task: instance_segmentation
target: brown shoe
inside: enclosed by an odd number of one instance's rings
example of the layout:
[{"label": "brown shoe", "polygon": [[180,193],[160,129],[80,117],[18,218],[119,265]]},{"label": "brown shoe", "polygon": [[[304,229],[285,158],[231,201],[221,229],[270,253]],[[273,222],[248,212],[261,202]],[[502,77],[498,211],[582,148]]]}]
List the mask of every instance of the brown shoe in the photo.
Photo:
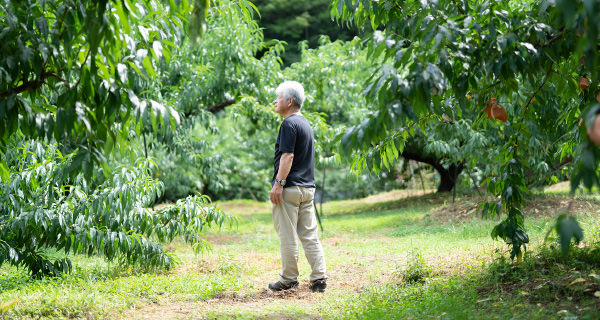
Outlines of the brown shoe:
[{"label": "brown shoe", "polygon": [[310,287],[310,288],[312,291],[313,292],[325,292],[326,286],[327,288],[326,280],[324,279],[319,279],[311,282]]},{"label": "brown shoe", "polygon": [[299,283],[296,281],[292,282],[288,284],[287,285],[282,283],[281,281],[277,281],[277,282],[270,283],[268,286],[269,289],[273,291],[282,291],[291,289],[298,286]]}]

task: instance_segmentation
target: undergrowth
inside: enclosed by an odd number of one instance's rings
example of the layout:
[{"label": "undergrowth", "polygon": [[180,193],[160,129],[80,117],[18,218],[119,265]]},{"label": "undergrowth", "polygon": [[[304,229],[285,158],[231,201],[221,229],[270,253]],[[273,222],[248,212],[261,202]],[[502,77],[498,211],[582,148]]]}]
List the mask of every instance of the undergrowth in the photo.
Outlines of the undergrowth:
[{"label": "undergrowth", "polygon": [[424,276],[428,269],[416,253],[407,269],[398,273],[403,281],[382,286],[369,286],[363,293],[356,297],[349,297],[340,304],[340,310],[345,310],[334,317],[352,319],[419,319],[426,318],[461,319],[600,319],[600,243],[594,242],[582,247],[574,247],[567,256],[552,246],[543,246],[532,252],[527,253],[522,263],[516,263],[501,254],[482,270],[475,270],[445,279],[441,278],[426,282]]},{"label": "undergrowth", "polygon": [[488,268],[485,279],[488,284],[481,287],[482,292],[496,291],[517,293],[522,296],[524,301],[531,304],[569,304],[574,306],[576,313],[596,315],[596,318],[600,317],[600,243],[596,242],[591,244],[587,244],[583,247],[573,247],[568,254],[564,254],[559,250],[551,246],[542,247],[538,252],[530,254],[521,264],[514,264],[503,256],[499,256]]},{"label": "undergrowth", "polygon": [[421,283],[425,282],[433,273],[433,269],[432,266],[427,265],[424,257],[422,253],[418,250],[413,249],[410,253],[408,259],[407,267],[404,269],[399,269],[394,272],[401,282],[409,283],[407,284]]}]

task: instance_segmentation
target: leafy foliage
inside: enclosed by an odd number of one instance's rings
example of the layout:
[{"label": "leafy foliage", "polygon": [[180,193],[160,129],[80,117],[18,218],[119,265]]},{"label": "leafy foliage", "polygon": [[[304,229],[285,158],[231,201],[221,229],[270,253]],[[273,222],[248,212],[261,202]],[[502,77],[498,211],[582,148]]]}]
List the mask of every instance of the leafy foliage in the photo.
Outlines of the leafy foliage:
[{"label": "leafy foliage", "polygon": [[297,80],[304,84],[307,97],[303,111],[313,117],[315,125],[316,153],[318,157],[318,162],[333,162],[331,158],[337,150],[335,138],[336,133],[349,124],[360,122],[365,110],[366,101],[362,93],[362,79],[374,70],[371,64],[367,61],[366,52],[358,40],[347,42],[338,41],[332,42],[324,35],[320,40],[320,47],[316,49],[311,49],[306,46],[302,46],[302,60],[293,64],[284,70],[284,77]]},{"label": "leafy foliage", "polygon": [[[340,153],[338,149],[339,142],[335,136],[349,125],[360,123],[369,110],[368,103],[363,94],[363,79],[376,70],[374,65],[368,61],[365,48],[358,39],[346,42],[337,40],[332,42],[325,36],[321,36],[319,48],[311,49],[305,45],[301,47],[302,59],[283,70],[285,79],[294,79],[304,84],[307,97],[302,113],[310,119],[315,131],[315,148],[317,172],[316,181],[318,190],[326,189],[325,198],[331,200],[363,197],[380,191],[403,187],[401,182],[396,181],[397,173],[392,167],[387,171],[374,174],[367,172],[351,172],[346,165],[351,159],[348,154]],[[323,185],[323,176],[318,174],[325,171],[325,185]]]},{"label": "leafy foliage", "polygon": [[[501,238],[511,244],[511,257],[519,257],[528,239],[523,229],[522,201],[532,182],[523,178],[539,176],[542,183],[548,181],[571,157],[580,164],[585,155],[585,164],[573,173],[573,185],[577,186],[583,178],[591,185],[597,161],[588,142],[576,147],[585,135],[577,125],[579,117],[593,104],[599,88],[597,47],[599,24],[595,16],[599,3],[595,1],[534,1],[530,2],[460,1],[347,1],[337,0],[332,3],[332,15],[345,22],[362,27],[369,23],[374,31],[368,39],[369,57],[380,64],[380,69],[368,79],[367,96],[375,105],[375,111],[359,125],[349,128],[341,138],[345,150],[360,150],[369,154],[361,160],[359,168],[378,170],[390,164],[397,149],[401,153],[412,127],[418,126],[428,135],[430,130],[427,122],[432,118],[466,119],[473,130],[489,137],[496,146],[492,151],[479,150],[464,160],[468,163],[487,162],[490,175],[488,190],[502,201],[483,205],[483,212],[495,214],[506,212],[507,216],[492,232],[492,236]],[[494,97],[507,113],[507,123],[488,120],[483,110]]]},{"label": "leafy foliage", "polygon": [[65,172],[74,158],[75,154],[63,155],[56,146],[34,141],[13,139],[5,156],[11,173],[9,181],[4,181],[0,190],[0,201],[2,214],[0,222],[0,265],[6,262],[28,267],[34,276],[67,272],[72,268],[68,257],[52,262],[45,257],[43,249],[53,247],[66,253],[101,254],[109,260],[117,259],[128,264],[171,267],[175,261],[158,243],[150,240],[151,235],[162,242],[181,237],[200,251],[207,243],[201,236],[201,232],[212,225],[222,226],[226,222],[232,223],[231,217],[224,215],[220,209],[210,206],[206,197],[189,197],[178,202],[174,205],[153,212],[148,207],[162,191],[162,184],[150,177],[147,162],[141,160],[136,167],[117,168],[111,177],[98,187],[93,187],[79,174],[73,181],[65,180],[68,176]]},{"label": "leafy foliage", "polygon": [[259,23],[264,33],[267,42],[275,40],[287,42],[286,51],[281,55],[287,66],[298,61],[302,60],[302,46],[306,45],[312,48],[316,48],[321,45],[320,37],[324,35],[335,40],[341,40],[348,41],[358,34],[357,30],[354,30],[338,24],[332,20],[329,11],[330,0],[310,0],[293,3],[295,5],[290,5],[288,1],[282,0],[256,0],[254,2],[260,12]]},{"label": "leafy foliage", "polygon": [[[281,78],[280,60],[281,44],[275,44],[259,59],[255,57],[258,50],[264,48],[263,35],[253,17],[254,9],[249,2],[218,1],[210,10],[210,14],[207,18],[207,32],[197,44],[184,43],[173,57],[170,64],[161,70],[163,87],[158,83],[156,89],[161,91],[164,101],[172,101],[183,114],[182,120],[172,139],[166,139],[157,133],[147,139],[149,150],[148,156],[155,160],[157,167],[153,168],[155,177],[164,182],[166,187],[165,200],[174,201],[190,194],[199,193],[209,195],[215,199],[224,199],[238,196],[241,192],[245,197],[263,198],[269,175],[266,171],[273,154],[266,154],[265,141],[277,126],[277,115],[271,110],[272,92]],[[145,151],[141,146],[135,150],[140,157]]]},{"label": "leafy foliage", "polygon": [[[111,260],[151,267],[170,267],[177,261],[158,244],[181,236],[199,251],[207,245],[200,233],[212,225],[232,224],[233,220],[211,205],[206,196],[192,196],[177,202],[173,207],[153,211],[147,208],[163,193],[163,184],[151,177],[156,164],[149,161],[146,138],[163,143],[176,141],[182,116],[173,91],[163,90],[162,79],[168,77],[168,67],[176,63],[182,48],[193,48],[198,42],[208,14],[208,1],[122,1],[4,1],[0,6],[0,39],[4,40],[0,62],[0,143],[4,151],[0,167],[2,182],[0,201],[0,262],[25,266],[36,276],[66,272],[73,268],[68,258],[51,261],[45,254],[46,248],[56,248],[67,253],[100,254]],[[237,8],[248,17],[251,3],[243,2]],[[146,160],[138,160],[136,154],[142,145]],[[120,161],[125,165],[110,166]]]},{"label": "leafy foliage", "polygon": [[160,103],[155,99],[138,97],[147,85],[155,79],[157,66],[168,61],[177,41],[182,39],[187,17],[193,8],[187,0],[177,5],[171,0],[168,7],[157,1],[149,0],[134,4],[130,1],[42,1],[28,0],[4,2],[1,6],[1,40],[4,44],[0,61],[0,88],[1,142],[4,146],[12,134],[19,130],[27,136],[53,138],[61,142],[61,149],[67,153],[79,149],[72,163],[76,169],[82,168],[90,179],[95,163],[104,163],[104,152],[110,152],[116,145],[126,149],[130,127],[149,126],[166,134],[171,133],[179,118],[177,113],[171,106]]},{"label": "leafy foliage", "polygon": [[[165,183],[165,197],[169,200],[184,196],[189,192],[201,191],[215,199],[247,198],[265,200],[273,170],[271,147],[280,121],[271,104],[274,89],[282,79],[294,79],[303,83],[308,98],[302,111],[315,130],[317,165],[320,172],[327,169],[326,199],[336,199],[366,196],[375,192],[401,186],[395,179],[395,172],[377,176],[366,173],[357,178],[346,167],[338,163],[335,136],[347,123],[360,122],[366,103],[362,92],[362,79],[373,69],[366,59],[366,52],[359,41],[345,42],[331,42],[323,36],[319,49],[302,48],[302,61],[280,70],[280,45],[271,46],[269,53],[256,60],[254,55],[262,36],[253,21],[237,11],[236,6],[224,1],[209,18],[208,32],[200,42],[201,47],[208,50],[195,51],[187,49],[183,52],[196,52],[174,59],[183,63],[173,68],[171,76],[179,82],[171,84],[187,93],[179,101],[182,109],[191,116],[182,118],[182,123],[171,145],[162,144],[161,139],[148,139],[151,158],[156,159],[158,178]],[[231,106],[214,114],[207,111],[211,106],[228,99],[235,101]],[[237,21],[237,27],[234,31],[227,27],[230,20]],[[227,62],[209,65],[214,56]],[[319,174],[317,181],[321,190],[322,178]],[[192,69],[197,64],[205,65],[205,68]],[[144,153],[137,150],[138,157]],[[385,175],[385,181],[378,180]]]}]

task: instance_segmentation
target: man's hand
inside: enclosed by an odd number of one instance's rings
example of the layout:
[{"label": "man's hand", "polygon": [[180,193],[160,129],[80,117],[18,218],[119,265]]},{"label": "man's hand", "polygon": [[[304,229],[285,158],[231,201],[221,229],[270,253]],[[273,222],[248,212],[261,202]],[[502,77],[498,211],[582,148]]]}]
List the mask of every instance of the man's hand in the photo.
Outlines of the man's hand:
[{"label": "man's hand", "polygon": [[[278,179],[286,179],[291,169],[294,157],[294,153],[282,153],[281,157],[280,162],[278,173],[276,177]],[[277,205],[281,204],[282,200],[283,187],[279,182],[275,182],[272,189],[270,193],[270,199],[273,205]]]},{"label": "man's hand", "polygon": [[275,182],[270,193],[270,199],[273,205],[277,205],[281,204],[282,200],[283,186],[277,182]]}]

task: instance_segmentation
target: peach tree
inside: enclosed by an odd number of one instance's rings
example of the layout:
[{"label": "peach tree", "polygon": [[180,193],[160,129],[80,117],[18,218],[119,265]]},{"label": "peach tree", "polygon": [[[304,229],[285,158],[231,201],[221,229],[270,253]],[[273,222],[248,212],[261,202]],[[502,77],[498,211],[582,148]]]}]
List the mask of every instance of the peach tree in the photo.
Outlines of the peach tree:
[{"label": "peach tree", "polygon": [[[557,169],[571,162],[574,169],[565,173],[570,177],[574,191],[581,182],[588,188],[598,183],[598,150],[588,140],[582,118],[590,125],[595,117],[599,84],[600,58],[598,54],[600,20],[596,18],[600,7],[599,1],[556,1],[384,0],[378,1],[356,0],[333,0],[331,14],[342,22],[362,27],[369,24],[373,31],[367,38],[370,59],[381,67],[367,79],[366,96],[372,103],[371,113],[359,124],[347,129],[340,139],[345,152],[356,151],[355,166],[360,169],[378,170],[389,166],[409,146],[405,143],[420,130],[429,136],[445,132],[451,136],[468,136],[455,139],[454,148],[440,144],[436,152],[455,152],[454,163],[485,163],[491,173],[484,183],[497,200],[482,204],[482,214],[487,215],[504,215],[504,219],[492,230],[492,237],[502,239],[511,246],[510,256],[520,258],[529,239],[524,227],[524,199],[530,192],[530,177],[551,177]],[[582,231],[573,217],[562,217],[556,227],[565,251],[573,238],[577,241],[582,238]],[[459,152],[473,132],[490,139],[467,152]],[[439,125],[432,129],[432,120]]]},{"label": "peach tree", "polygon": [[[164,141],[173,141],[183,116],[172,98],[165,99],[166,92],[161,90],[161,74],[177,56],[181,47],[197,44],[205,27],[209,1],[162,1],[152,0],[136,1],[27,0],[1,2],[0,7],[0,143],[2,157],[0,163],[0,262],[27,267],[35,276],[60,273],[72,269],[68,257],[52,260],[46,253],[49,247],[69,253],[99,254],[108,259],[151,267],[171,267],[176,261],[159,243],[181,237],[199,251],[206,246],[201,233],[206,227],[232,223],[233,219],[211,204],[207,197],[193,196],[180,200],[174,206],[155,211],[148,208],[163,191],[163,185],[151,176],[152,161],[147,158],[134,159],[132,165],[112,166],[116,151],[123,157],[132,156],[137,142],[151,132]],[[243,0],[238,7],[249,16],[252,5]]]}]

